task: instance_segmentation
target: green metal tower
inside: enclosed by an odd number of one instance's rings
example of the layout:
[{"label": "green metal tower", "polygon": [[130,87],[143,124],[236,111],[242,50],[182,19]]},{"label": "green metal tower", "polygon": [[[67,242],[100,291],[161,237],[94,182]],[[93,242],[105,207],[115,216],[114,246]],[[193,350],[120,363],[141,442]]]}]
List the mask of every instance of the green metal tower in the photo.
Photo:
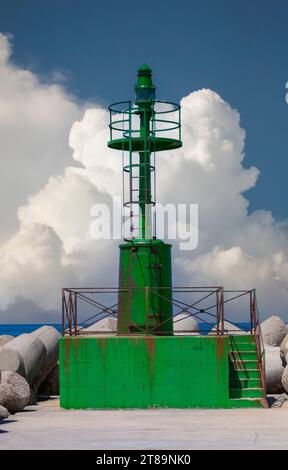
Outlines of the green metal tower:
[{"label": "green metal tower", "polygon": [[118,306],[118,334],[136,334],[173,335],[171,256],[171,246],[156,238],[155,181],[155,156],[157,152],[174,149],[181,147],[181,128],[180,105],[155,99],[155,87],[152,81],[152,71],[145,63],[138,71],[138,77],[135,87],[135,104],[130,101],[114,103],[109,107],[110,115],[110,139],[108,143],[108,147],[122,151],[123,171],[123,201],[125,224],[129,226],[128,234],[124,236],[125,242],[120,247],[119,291]]},{"label": "green metal tower", "polygon": [[[138,70],[135,102],[119,102],[110,106],[110,139],[107,146],[122,152],[123,170],[123,199],[124,241],[120,246],[120,263],[119,288],[66,288],[62,290],[62,337],[60,341],[60,390],[61,408],[116,409],[163,407],[182,408],[219,408],[266,407],[264,352],[261,336],[255,290],[241,291],[227,291],[228,299],[224,300],[224,287],[174,287],[172,298],[171,247],[156,237],[155,163],[157,152],[182,147],[180,105],[156,100],[151,70],[145,65]],[[243,299],[243,295],[247,295],[250,330],[239,334],[233,329],[227,332],[224,327],[224,303],[229,302],[227,311],[231,312],[233,299]],[[173,333],[173,313],[181,319],[174,319],[175,324],[188,316],[193,316],[213,329],[209,335],[201,333],[201,323],[196,330]],[[91,329],[91,322],[118,311],[117,332],[95,330]],[[79,322],[80,307],[89,306],[89,318]],[[110,293],[118,295],[118,299],[113,298],[113,305],[103,303],[102,296]],[[90,315],[90,307],[96,308],[96,314]]]}]

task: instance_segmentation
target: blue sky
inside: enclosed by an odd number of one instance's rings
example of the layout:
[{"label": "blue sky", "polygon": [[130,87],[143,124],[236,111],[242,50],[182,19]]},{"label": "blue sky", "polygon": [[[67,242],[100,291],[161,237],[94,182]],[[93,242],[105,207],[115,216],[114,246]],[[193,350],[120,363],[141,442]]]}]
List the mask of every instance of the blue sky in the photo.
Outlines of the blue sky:
[{"label": "blue sky", "polygon": [[153,69],[159,98],[177,100],[192,91],[204,87],[212,88],[241,113],[241,126],[247,131],[245,166],[255,165],[262,171],[257,186],[249,192],[250,209],[264,208],[271,210],[276,218],[287,218],[286,203],[288,192],[286,182],[288,169],[287,154],[287,133],[288,105],[285,101],[285,85],[288,80],[287,53],[288,33],[288,1],[247,0],[153,1],[138,2],[127,0],[123,2],[112,0],[108,2],[85,0],[80,2],[64,0],[41,2],[34,0],[8,0],[0,5],[0,31],[14,35],[14,62],[24,67],[30,68],[46,80],[51,80],[57,71],[67,76],[65,86],[80,100],[90,100],[104,104],[130,97],[137,67],[146,61]]}]

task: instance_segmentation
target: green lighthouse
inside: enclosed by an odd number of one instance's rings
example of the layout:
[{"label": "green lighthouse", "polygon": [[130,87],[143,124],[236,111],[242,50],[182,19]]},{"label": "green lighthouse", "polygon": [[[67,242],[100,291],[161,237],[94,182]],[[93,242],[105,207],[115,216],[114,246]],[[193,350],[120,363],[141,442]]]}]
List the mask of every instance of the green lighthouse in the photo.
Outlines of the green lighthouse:
[{"label": "green lighthouse", "polygon": [[[123,170],[128,176],[128,197],[122,202],[129,211],[130,231],[125,243],[120,245],[118,333],[123,334],[128,333],[164,335],[173,335],[173,330],[171,292],[172,283],[171,276],[171,246],[156,238],[156,211],[152,221],[152,212],[155,205],[155,184],[152,191],[152,181],[155,174],[155,154],[160,151],[175,149],[182,146],[181,138],[180,107],[174,103],[155,100],[155,87],[152,81],[152,71],[145,63],[138,71],[138,77],[135,87],[135,105],[130,102],[116,103],[110,106],[110,136],[109,147],[127,153]],[[122,119],[118,119],[121,111]],[[168,116],[173,115],[173,120]],[[115,139],[115,131],[118,135]],[[169,137],[165,135],[170,133]]]},{"label": "green lighthouse", "polygon": [[[221,286],[176,287],[172,285],[171,246],[157,237],[156,184],[156,165],[158,152],[178,149],[182,146],[180,105],[170,102],[157,100],[151,70],[146,64],[138,69],[134,100],[114,103],[108,108],[110,117],[108,147],[117,151],[122,160],[123,174],[122,197],[123,241],[120,245],[119,282],[118,287],[83,287],[62,289],[62,336],[59,347],[60,403],[62,408],[114,409],[168,407],[175,408],[218,408],[267,407],[263,342],[261,336],[255,289],[231,291]],[[246,330],[235,329],[234,306],[248,322]],[[177,325],[189,318],[198,321],[197,327],[182,328]],[[113,323],[114,327],[103,329],[103,320],[107,327]]]}]

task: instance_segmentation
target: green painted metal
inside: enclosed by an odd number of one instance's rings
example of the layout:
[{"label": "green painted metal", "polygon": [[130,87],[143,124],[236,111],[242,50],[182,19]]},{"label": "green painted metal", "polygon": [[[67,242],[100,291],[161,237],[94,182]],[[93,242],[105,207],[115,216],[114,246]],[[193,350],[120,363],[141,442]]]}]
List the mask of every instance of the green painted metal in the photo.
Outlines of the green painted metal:
[{"label": "green painted metal", "polygon": [[[233,403],[235,399],[239,407],[249,406],[252,402],[254,407],[259,399],[261,406],[266,406],[266,398],[264,394],[256,349],[255,335],[238,336],[230,336],[229,341],[228,358],[229,356],[229,397]],[[249,399],[247,403],[245,399]]]},{"label": "green painted metal", "polygon": [[[172,150],[180,148],[182,146],[182,142],[178,140],[170,138],[159,137],[155,138],[151,135],[149,145],[152,150],[156,152],[167,150]],[[144,150],[144,144],[142,139],[135,137],[130,145],[129,139],[115,139],[109,142],[109,147],[118,150],[130,151],[129,150],[131,144],[134,151],[138,151],[139,152]]]},{"label": "green painted metal", "polygon": [[140,222],[140,235],[145,240],[147,231],[146,222],[146,207],[151,204],[151,172],[150,167],[151,163],[150,158],[151,152],[149,144],[150,131],[150,123],[153,113],[153,105],[155,98],[155,87],[152,82],[152,71],[146,64],[138,69],[138,79],[135,88],[136,97],[135,102],[138,107],[137,113],[140,118],[140,139],[143,143],[143,149],[139,153],[139,192]]},{"label": "green painted metal", "polygon": [[136,97],[135,102],[139,107],[143,107],[148,109],[148,110],[152,111],[152,105],[155,100],[155,87],[152,81],[152,70],[145,64],[138,69],[138,77],[137,82],[135,86],[135,93]]},{"label": "green painted metal", "polygon": [[256,387],[248,388],[240,387],[242,388],[230,388],[229,393],[230,398],[263,398],[263,392],[262,388],[254,388]]},{"label": "green painted metal", "polygon": [[244,362],[241,358],[237,360],[231,360],[231,367],[232,367],[236,370],[241,370],[246,369],[244,370],[253,369],[257,369],[259,365],[258,360],[247,360]]},{"label": "green painted metal", "polygon": [[256,344],[252,343],[239,343],[233,345],[229,344],[229,351],[234,352],[235,352],[242,351],[240,352],[248,351],[252,351],[256,352],[257,351]]},{"label": "green painted metal", "polygon": [[230,405],[229,408],[262,408],[264,407],[263,402],[263,400],[258,398],[250,399],[246,399],[242,398],[238,399],[234,398],[236,399],[230,400],[229,405]]},{"label": "green painted metal", "polygon": [[120,245],[120,264],[119,285],[121,289],[119,293],[118,306],[118,333],[122,334],[129,333],[164,334],[173,335],[173,325],[171,265],[171,246],[158,239],[153,239],[148,241],[133,241]]},{"label": "green painted metal", "polygon": [[246,388],[233,390],[229,396],[229,336],[212,337],[190,336],[144,336],[89,337],[63,337],[60,341],[60,390],[61,408],[93,408],[97,409],[122,408],[141,408],[158,407],[191,408],[197,407],[206,408],[263,407],[263,402],[258,387],[252,387],[251,395]]},{"label": "green painted metal", "polygon": [[[134,127],[133,118],[138,115],[138,106],[134,106],[131,101],[122,101],[114,103],[109,106],[110,118],[109,128],[110,132],[110,138],[107,144],[109,148],[116,149],[120,151],[128,151],[129,153],[142,151],[149,148],[151,152],[155,152],[174,149],[182,147],[181,134],[181,110],[180,105],[174,102],[160,100],[156,100],[152,103],[153,110],[149,126],[150,131],[148,138],[144,139],[140,135],[140,130],[136,127]],[[174,130],[175,136],[166,136]],[[168,109],[155,109],[164,105]],[[119,136],[119,131],[122,135],[121,139]]]},{"label": "green painted metal", "polygon": [[237,361],[241,360],[242,361],[252,361],[250,360],[256,361],[258,360],[257,351],[255,351],[254,349],[249,351],[247,350],[239,351],[239,350],[231,352],[230,355],[231,355],[231,359]]},{"label": "green painted metal", "polygon": [[[139,69],[135,92],[135,106],[128,102],[116,103],[110,106],[110,137],[108,147],[123,151],[123,172],[129,175],[129,201],[124,202],[124,207],[129,207],[132,222],[135,204],[139,212],[139,232],[137,236],[133,233],[134,228],[131,222],[131,239],[120,245],[119,296],[118,301],[118,335],[100,336],[78,336],[62,337],[60,341],[60,400],[62,408],[93,408],[97,409],[166,407],[183,408],[201,407],[206,408],[265,407],[265,402],[254,335],[232,336],[173,336],[172,286],[171,265],[171,246],[158,239],[151,229],[151,209],[155,202],[152,192],[151,173],[155,171],[155,152],[182,147],[180,106],[171,102],[169,111],[156,109],[156,104],[163,103],[155,99],[155,89],[150,68],[145,64]],[[171,138],[171,131],[178,131],[178,138]],[[136,178],[139,187],[133,189],[133,182]],[[165,115],[172,112],[173,118],[164,119]],[[134,128],[133,123],[138,120],[139,128]],[[124,151],[128,152],[128,161],[124,157]],[[140,154],[135,160],[135,152]]]},{"label": "green painted metal", "polygon": [[260,373],[259,369],[243,369],[237,370],[232,367],[230,369],[229,367],[229,372],[231,380],[233,381],[233,379],[237,380],[246,379],[259,379],[260,375]]},{"label": "green painted metal", "polygon": [[[151,161],[151,154],[160,151],[182,147],[181,132],[180,106],[174,103],[169,103],[170,109],[155,110],[155,105],[160,102],[155,99],[155,87],[152,80],[152,71],[145,63],[138,71],[137,81],[135,87],[135,107],[129,102],[120,102],[110,106],[110,139],[108,146],[115,149],[129,152],[129,164],[123,165],[123,171],[130,175],[129,189],[130,195],[130,200],[123,204],[129,207],[131,215],[136,206],[139,213],[138,225],[139,233],[137,238],[133,235],[128,243],[120,245],[119,293],[118,304],[118,333],[122,334],[134,332],[140,334],[173,334],[173,319],[171,284],[171,246],[157,239],[151,228],[151,209],[155,202],[152,196],[151,181],[151,172],[156,170]],[[162,136],[162,132],[168,132],[174,130],[179,131],[178,139],[170,136]],[[178,119],[164,119],[165,115],[171,112],[175,113],[179,112]],[[133,128],[135,117],[138,118],[139,128]],[[119,117],[117,106],[121,106],[123,118]],[[136,178],[138,182],[138,189],[132,185]],[[139,152],[139,159],[135,159],[134,152]],[[135,201],[135,191],[138,191],[138,200]],[[113,138],[113,130],[117,132],[117,138]],[[131,221],[131,235],[134,228]],[[116,112],[116,120],[111,116]],[[123,134],[119,139],[119,132]],[[157,130],[157,124],[161,124]]]},{"label": "green painted metal", "polygon": [[255,346],[255,335],[246,334],[243,334],[239,335],[230,335],[229,338],[230,338],[230,342],[229,346],[233,348],[233,349],[241,347],[242,349],[242,344],[253,344],[251,345]]},{"label": "green painted metal", "polygon": [[240,378],[236,378],[234,379],[230,379],[230,387],[231,389],[242,388],[260,388],[262,387],[262,383],[260,379],[258,378],[255,379],[251,378],[244,378],[238,379]]},{"label": "green painted metal", "polygon": [[[138,202],[140,210],[140,237],[145,240],[150,228],[150,222],[146,217],[146,208],[152,204],[151,183],[151,172],[154,168],[151,164],[151,153],[168,149],[181,147],[182,143],[180,139],[165,138],[158,136],[159,132],[180,128],[180,113],[179,116],[179,121],[164,120],[155,118],[155,87],[152,81],[152,70],[145,64],[138,69],[138,76],[135,88],[135,107],[132,107],[130,101],[127,109],[124,109],[124,114],[128,115],[127,119],[113,121],[111,118],[111,113],[115,104],[110,106],[110,140],[108,144],[109,147],[123,151],[129,151],[130,155],[129,164],[123,170],[132,173],[132,167],[138,166],[139,170],[139,185]],[[138,116],[140,121],[139,131],[132,128],[133,115]],[[171,124],[164,129],[155,130],[155,122],[167,123]],[[123,134],[122,138],[113,139],[112,132],[113,129]],[[139,152],[139,163],[135,163],[132,153],[136,151]],[[168,112],[160,111],[160,115]],[[124,126],[125,122],[128,126],[128,128]],[[179,109],[179,105],[174,105]]]}]

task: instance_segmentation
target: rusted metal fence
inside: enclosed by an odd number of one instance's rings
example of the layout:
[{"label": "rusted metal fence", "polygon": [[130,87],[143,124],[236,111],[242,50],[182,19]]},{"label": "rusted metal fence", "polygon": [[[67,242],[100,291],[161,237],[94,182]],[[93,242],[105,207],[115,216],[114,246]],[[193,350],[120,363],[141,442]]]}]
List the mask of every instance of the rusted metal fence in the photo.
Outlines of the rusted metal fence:
[{"label": "rusted metal fence", "polygon": [[[233,310],[232,306],[238,308],[238,314],[241,318],[246,320],[244,329],[249,333],[257,335],[259,342],[259,351],[262,347],[257,302],[255,290],[226,290],[222,287],[173,287],[171,301],[173,305],[174,323],[177,333],[196,334],[206,333],[209,329],[211,334],[219,335],[230,334],[236,334],[239,329],[231,316]],[[127,292],[130,298],[141,290],[145,290],[147,294],[151,293],[160,297],[164,294],[165,287],[156,289],[151,287],[141,288],[129,288],[125,289],[100,287],[102,288],[62,288],[62,335],[68,335],[72,336],[94,334],[103,334],[112,332],[86,330],[99,320],[111,316],[116,319],[119,307],[118,297],[120,292]],[[178,328],[182,322],[190,317],[195,318],[200,326],[196,329]],[[240,300],[246,299],[246,304],[240,304]]]}]

